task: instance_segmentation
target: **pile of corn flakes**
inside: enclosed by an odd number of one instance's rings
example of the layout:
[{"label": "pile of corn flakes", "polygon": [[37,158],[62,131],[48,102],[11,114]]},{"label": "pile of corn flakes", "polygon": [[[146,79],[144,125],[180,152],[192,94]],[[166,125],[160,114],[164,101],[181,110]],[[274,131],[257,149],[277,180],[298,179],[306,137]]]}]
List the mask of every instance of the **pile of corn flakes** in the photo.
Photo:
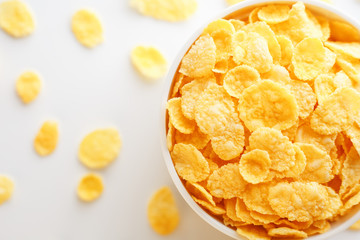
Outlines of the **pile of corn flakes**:
[{"label": "pile of corn flakes", "polygon": [[296,238],[301,239],[328,231],[331,223],[360,203],[360,87],[360,34],[354,27],[346,23],[315,15],[300,1],[292,5],[272,5],[256,8],[251,12],[248,19],[220,19],[210,23],[184,56],[175,77],[167,105],[168,121],[167,140],[170,153],[176,170],[194,201],[226,225],[235,229],[239,235],[252,239]]}]

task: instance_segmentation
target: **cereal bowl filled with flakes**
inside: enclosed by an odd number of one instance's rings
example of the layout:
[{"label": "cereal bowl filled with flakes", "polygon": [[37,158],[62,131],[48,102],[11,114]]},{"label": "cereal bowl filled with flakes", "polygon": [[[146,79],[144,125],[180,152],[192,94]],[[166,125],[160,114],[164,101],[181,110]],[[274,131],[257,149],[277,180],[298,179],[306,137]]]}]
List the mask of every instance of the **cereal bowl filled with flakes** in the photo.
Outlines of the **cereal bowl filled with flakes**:
[{"label": "cereal bowl filled with flakes", "polygon": [[162,115],[162,142],[164,158],[171,176],[180,193],[193,210],[208,223],[223,233],[236,239],[325,239],[347,228],[360,217],[360,24],[328,4],[317,1],[279,1],[251,0],[234,5],[197,32],[183,48],[169,72]]}]

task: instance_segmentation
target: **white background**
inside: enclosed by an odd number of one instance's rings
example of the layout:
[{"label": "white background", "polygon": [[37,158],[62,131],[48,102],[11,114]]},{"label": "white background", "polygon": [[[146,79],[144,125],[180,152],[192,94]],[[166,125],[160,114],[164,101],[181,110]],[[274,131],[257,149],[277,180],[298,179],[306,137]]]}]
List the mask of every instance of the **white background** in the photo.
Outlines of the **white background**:
[{"label": "white background", "polygon": [[[134,70],[129,60],[129,53],[136,44],[154,45],[160,48],[170,63],[192,32],[210,19],[217,13],[226,8],[225,0],[198,0],[199,8],[196,14],[188,21],[180,23],[169,23],[155,20],[138,14],[128,6],[128,0],[64,0],[60,1],[28,0],[36,18],[37,26],[35,33],[24,39],[13,39],[0,30],[0,174],[6,174],[12,177],[16,183],[14,195],[11,200],[0,206],[0,240],[67,240],[164,239],[153,232],[147,222],[146,207],[149,196],[157,189],[165,184],[171,186],[181,212],[181,222],[177,230],[165,239],[181,240],[204,239],[210,240],[229,239],[199,218],[186,204],[173,186],[161,155],[159,135],[160,109],[163,80],[155,84],[145,83]],[[80,164],[77,158],[77,148],[83,136],[94,129],[109,126],[118,127],[123,139],[123,147],[119,157],[112,165],[105,169],[97,172],[104,178],[105,191],[99,200],[89,204],[83,203],[77,199],[75,190],[80,177],[91,170]],[[105,32],[105,42],[91,51],[75,41],[70,29],[70,20],[73,13],[83,7],[94,9],[102,19]],[[58,120],[60,128],[60,137],[57,149],[51,156],[43,158],[36,155],[33,148],[32,141],[42,122],[49,119]],[[28,69],[35,69],[43,76],[43,90],[36,101],[26,106],[19,100],[14,90],[15,80],[20,73]],[[360,20],[360,0],[337,0],[335,4]],[[353,239],[360,238],[360,232],[345,232],[331,239]]]}]

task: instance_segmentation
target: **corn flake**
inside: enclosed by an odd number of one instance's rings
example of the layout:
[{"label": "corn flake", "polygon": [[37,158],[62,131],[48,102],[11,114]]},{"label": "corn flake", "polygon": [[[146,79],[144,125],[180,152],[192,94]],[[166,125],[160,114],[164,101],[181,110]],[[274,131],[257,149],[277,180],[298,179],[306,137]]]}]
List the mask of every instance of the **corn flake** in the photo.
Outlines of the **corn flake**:
[{"label": "corn flake", "polygon": [[179,72],[187,76],[194,78],[205,77],[211,75],[216,62],[216,46],[213,39],[208,34],[200,37],[190,49],[183,59],[180,68]]},{"label": "corn flake", "polygon": [[358,60],[353,60],[345,58],[339,56],[336,58],[336,62],[347,75],[356,83],[360,83],[360,61]]},{"label": "corn flake", "polygon": [[164,76],[167,70],[167,62],[166,60],[159,50],[154,47],[148,46],[137,46],[132,50],[131,55],[131,59],[133,64],[140,74],[150,81],[158,79]]},{"label": "corn flake", "polygon": [[290,167],[290,169],[286,171],[285,172],[284,176],[288,177],[297,178],[303,173],[306,167],[307,161],[307,159],[304,153],[299,146],[295,145],[293,145],[295,152],[295,159],[294,166]]},{"label": "corn flake", "polygon": [[337,42],[327,41],[324,45],[336,53],[345,55],[345,56],[357,59],[360,59],[360,43],[356,42],[346,43],[348,42]]},{"label": "corn flake", "polygon": [[261,80],[259,74],[256,69],[246,65],[242,65],[234,68],[227,72],[227,73],[224,78],[224,81],[223,86],[230,96],[234,97],[239,98],[244,90],[253,84]]},{"label": "corn flake", "polygon": [[348,42],[356,42],[360,41],[360,34],[358,30],[353,26],[347,23],[339,21],[331,21],[330,24],[331,35],[330,38],[335,41]]},{"label": "corn flake", "polygon": [[29,35],[34,31],[35,27],[35,23],[33,15],[27,5],[21,1],[17,0],[8,0],[10,1],[5,1],[0,4],[0,27],[7,33],[13,37],[18,38],[25,37]]},{"label": "corn flake", "polygon": [[174,145],[174,141],[175,131],[176,131],[172,124],[169,121],[168,126],[167,135],[166,139],[167,143],[167,147],[169,151],[172,151]]},{"label": "corn flake", "polygon": [[195,128],[194,132],[190,134],[184,134],[178,131],[175,132],[175,139],[176,143],[179,143],[190,144],[194,146],[198,149],[203,149],[207,144],[210,140],[210,137],[206,134],[202,133],[198,128]]},{"label": "corn flake", "polygon": [[254,185],[248,185],[245,192],[243,194],[243,200],[247,208],[251,210],[251,211],[255,211],[260,213],[262,214],[275,215],[275,213],[271,207],[269,201],[269,191],[270,187],[275,184],[268,182],[270,183],[262,183]]},{"label": "corn flake", "polygon": [[238,31],[242,29],[242,27],[246,26],[245,25],[245,22],[237,19],[229,19],[231,20],[227,20],[234,26],[235,31]]},{"label": "corn flake", "polygon": [[90,10],[83,9],[78,11],[73,15],[72,20],[72,30],[77,40],[83,45],[89,48],[93,48],[103,42],[103,30],[101,22],[96,14]]},{"label": "corn flake", "polygon": [[186,189],[195,197],[200,200],[206,201],[214,206],[216,206],[216,204],[213,199],[212,195],[201,185],[197,183],[193,182],[187,181],[185,185]]},{"label": "corn flake", "polygon": [[29,103],[36,99],[41,90],[42,85],[41,80],[38,74],[34,72],[30,71],[26,71],[20,75],[16,82],[16,91],[18,95],[25,104]]},{"label": "corn flake", "polygon": [[82,200],[86,202],[91,202],[95,200],[100,197],[103,191],[104,185],[103,187],[103,182],[100,176],[92,173],[84,176],[82,178],[79,183],[77,190],[78,197]]},{"label": "corn flake", "polygon": [[193,200],[204,208],[212,213],[212,214],[217,215],[222,215],[226,213],[225,209],[219,206],[213,205],[203,200],[195,198],[197,197],[192,196]]},{"label": "corn flake", "polygon": [[296,99],[297,104],[299,109],[299,117],[303,119],[307,118],[313,111],[315,107],[315,105],[317,101],[316,96],[309,84],[305,82],[294,80],[290,82],[290,88],[292,92]]},{"label": "corn flake", "polygon": [[81,162],[86,166],[93,169],[100,169],[106,167],[116,159],[122,146],[122,142],[119,134],[117,129],[111,128],[107,128],[103,129],[98,129],[90,133],[84,137],[80,144],[78,152],[78,156]]},{"label": "corn flake", "polygon": [[275,24],[283,22],[289,19],[289,13],[290,9],[288,5],[268,5],[266,6],[261,8],[258,13],[258,16],[261,21],[264,21],[269,24]]},{"label": "corn flake", "polygon": [[267,152],[263,150],[256,149],[242,155],[240,161],[239,165],[240,169],[240,173],[246,181],[250,183],[255,184],[262,182],[267,178],[270,170],[271,164],[270,158],[268,153]]},{"label": "corn flake", "polygon": [[239,226],[236,231],[239,235],[248,239],[249,240],[270,240],[271,238],[267,233],[267,232],[262,226],[258,226],[249,225],[245,226]]},{"label": "corn flake", "polygon": [[191,17],[196,11],[198,6],[196,0],[165,0],[131,0],[130,5],[140,13],[146,16],[149,16],[158,19],[172,22],[185,20]]},{"label": "corn flake", "polygon": [[201,152],[192,145],[188,144],[179,143],[174,146],[171,156],[174,162],[177,173],[184,179],[188,181],[195,182],[199,182],[205,180],[209,176],[210,172],[209,164],[203,156]]},{"label": "corn flake", "polygon": [[263,73],[262,75],[262,79],[266,79],[271,80],[284,86],[289,88],[290,87],[290,83],[292,80],[290,77],[288,70],[284,67],[280,65],[274,64],[269,72]]},{"label": "corn flake", "polygon": [[285,227],[281,227],[277,228],[274,228],[269,230],[268,232],[269,236],[278,238],[295,239],[300,239],[307,238],[307,236],[306,232],[299,230],[294,229]]},{"label": "corn flake", "polygon": [[175,202],[175,200],[169,187],[162,187],[153,194],[148,202],[147,211],[148,220],[150,224],[154,231],[161,235],[167,235],[173,232],[177,227],[179,223],[179,212]]},{"label": "corn flake", "polygon": [[235,29],[233,25],[232,25],[230,21],[223,19],[219,19],[212,22],[203,30],[203,34],[208,34],[212,35],[215,32],[221,30],[223,30],[230,33],[231,34],[235,33]]},{"label": "corn flake", "polygon": [[347,155],[345,161],[344,161],[342,170],[340,176],[342,180],[339,193],[340,195],[344,195],[346,193],[351,190],[351,188],[360,182],[360,166],[359,155],[353,146],[350,151]]},{"label": "corn flake", "polygon": [[239,165],[235,164],[229,163],[214,171],[209,177],[207,183],[207,188],[213,196],[226,199],[230,199],[236,197],[241,197],[245,189],[247,183],[240,174],[239,169]]},{"label": "corn flake", "polygon": [[333,179],[332,168],[333,168],[333,164],[332,160],[328,154],[314,145],[313,144],[297,143],[297,144],[305,155],[306,157],[306,165],[305,169],[301,175],[301,179],[303,180],[321,183],[326,183]]},{"label": "corn flake", "polygon": [[4,203],[5,202],[10,199],[13,193],[14,185],[13,181],[8,177],[3,175],[0,175],[0,205]]},{"label": "corn flake", "polygon": [[52,121],[45,121],[39,130],[34,140],[34,147],[37,153],[41,156],[46,156],[52,153],[55,149],[57,145],[59,132],[58,134],[58,125],[56,122]]},{"label": "corn flake", "polygon": [[182,133],[186,134],[190,134],[194,132],[196,126],[194,121],[190,120],[184,116],[181,107],[181,98],[171,98],[167,103],[167,108],[169,115],[169,119],[172,124],[176,129]]},{"label": "corn flake", "polygon": [[256,8],[252,10],[249,15],[249,21],[250,23],[254,23],[258,21],[260,21],[260,19],[258,17],[258,13],[260,9],[261,8]]},{"label": "corn flake", "polygon": [[294,48],[293,44],[289,38],[283,35],[278,35],[276,37],[281,49],[281,55],[280,64],[283,66],[287,66],[291,63],[292,55],[293,57]]}]

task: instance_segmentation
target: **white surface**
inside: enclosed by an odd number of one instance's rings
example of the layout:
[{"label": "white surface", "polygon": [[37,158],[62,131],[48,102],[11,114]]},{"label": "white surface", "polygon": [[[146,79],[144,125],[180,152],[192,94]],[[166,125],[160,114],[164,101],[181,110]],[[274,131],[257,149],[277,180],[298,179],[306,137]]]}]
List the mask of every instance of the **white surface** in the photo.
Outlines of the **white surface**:
[{"label": "white surface", "polygon": [[[129,60],[129,53],[132,47],[138,44],[148,44],[158,46],[166,56],[170,63],[192,32],[218,12],[226,7],[225,0],[199,0],[199,10],[190,20],[182,23],[168,23],[141,16],[128,7],[128,0],[66,0],[58,1],[28,0],[28,4],[33,8],[37,22],[37,28],[34,34],[24,39],[13,39],[1,31],[0,36],[0,173],[9,175],[15,180],[16,188],[12,199],[0,207],[0,240],[61,240],[84,239],[91,240],[104,239],[108,240],[123,239],[164,239],[152,231],[148,224],[146,216],[146,206],[149,196],[158,188],[164,185],[171,185],[181,212],[181,222],[178,229],[165,239],[181,240],[204,239],[230,239],[208,225],[189,208],[174,188],[162,159],[159,140],[159,124],[162,83],[152,84],[144,83],[134,70]],[[79,142],[85,134],[94,129],[109,126],[118,127],[123,139],[123,148],[118,160],[106,169],[97,172],[104,177],[105,191],[102,197],[94,203],[86,204],[79,201],[76,196],[75,191],[79,178],[90,170],[80,164],[76,156]],[[90,50],[83,47],[75,40],[70,30],[70,20],[73,12],[82,7],[93,8],[101,17],[105,30],[105,42],[97,48]],[[54,119],[59,122],[61,131],[58,147],[53,155],[43,158],[37,156],[33,150],[32,141],[40,125],[47,119]],[[28,106],[23,105],[15,94],[14,86],[16,77],[25,69],[36,69],[43,77],[44,87],[38,99]],[[359,19],[360,0],[339,0],[334,3]],[[360,239],[360,232],[347,231],[330,239]]]}]

